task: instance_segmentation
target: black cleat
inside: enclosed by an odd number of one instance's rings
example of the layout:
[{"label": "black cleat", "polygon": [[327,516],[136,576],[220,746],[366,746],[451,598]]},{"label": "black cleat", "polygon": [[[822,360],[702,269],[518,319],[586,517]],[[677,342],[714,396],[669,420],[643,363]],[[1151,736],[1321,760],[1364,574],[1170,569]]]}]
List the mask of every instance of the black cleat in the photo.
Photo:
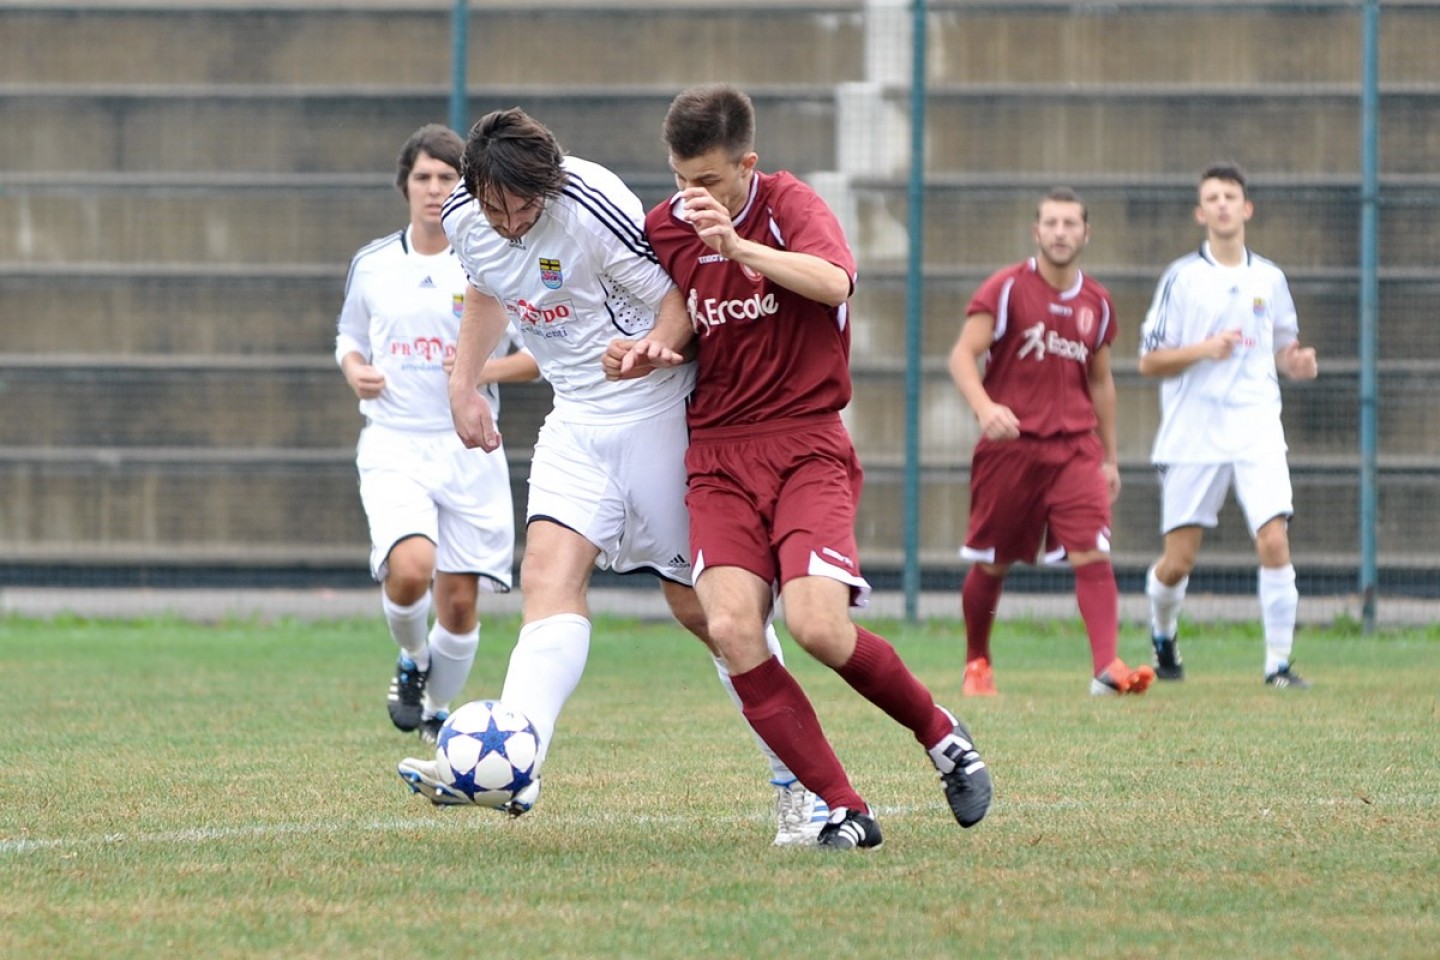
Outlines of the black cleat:
[{"label": "black cleat", "polygon": [[1265,685],[1278,689],[1305,690],[1310,689],[1311,684],[1293,671],[1289,664],[1285,664],[1265,678]]},{"label": "black cleat", "polygon": [[1154,663],[1156,678],[1161,680],[1174,681],[1184,680],[1184,671],[1183,662],[1178,647],[1178,631],[1176,636],[1167,638],[1159,635],[1151,636],[1154,649]]},{"label": "black cleat", "polygon": [[390,685],[387,700],[389,715],[395,727],[404,732],[411,732],[420,727],[422,720],[422,699],[429,671],[421,671],[409,656],[402,652],[397,661],[395,672]]},{"label": "black cleat", "polygon": [[438,739],[442,728],[449,714],[443,710],[437,712],[434,716],[422,719],[418,732],[420,741],[431,748],[438,746]]},{"label": "black cleat", "polygon": [[841,807],[833,809],[829,820],[820,830],[816,842],[816,847],[832,850],[877,849],[883,845],[883,837],[877,822],[872,815]]},{"label": "black cleat", "polygon": [[993,793],[992,779],[985,763],[974,746],[970,733],[964,724],[947,711],[944,712],[953,722],[953,732],[929,751],[932,761],[940,772],[940,778],[953,815],[963,828],[972,827],[984,818],[991,804]]}]

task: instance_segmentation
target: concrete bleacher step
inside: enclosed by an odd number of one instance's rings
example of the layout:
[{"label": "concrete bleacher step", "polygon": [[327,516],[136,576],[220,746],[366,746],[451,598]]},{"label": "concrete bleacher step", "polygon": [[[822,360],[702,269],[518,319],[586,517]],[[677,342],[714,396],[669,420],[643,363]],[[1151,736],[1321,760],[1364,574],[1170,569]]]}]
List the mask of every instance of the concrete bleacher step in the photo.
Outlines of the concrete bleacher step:
[{"label": "concrete bleacher step", "polygon": [[336,317],[343,299],[345,264],[269,265],[247,268],[182,263],[137,267],[74,261],[44,264],[0,264],[6,313],[27,320],[7,327],[3,349],[7,354],[70,354],[80,352],[126,357],[139,355],[294,356],[329,357],[334,349]]},{"label": "concrete bleacher step", "polygon": [[[1291,271],[1358,264],[1359,211],[1357,182],[1273,182],[1257,184],[1251,194],[1257,208],[1246,235],[1253,248]],[[1156,269],[1198,246],[1199,238],[1193,218],[1193,185],[1146,184],[1124,178],[1087,182],[1077,177],[1070,185],[1080,191],[1089,208],[1092,237],[1086,255],[1091,263],[1155,264]],[[1029,233],[1039,192],[1031,183],[993,183],[987,188],[963,178],[926,185],[924,250],[927,264],[940,268],[956,263],[1007,263],[1032,246]],[[1440,257],[1440,235],[1431,228],[1437,208],[1434,179],[1388,183],[1386,216],[1379,220],[1379,243],[1391,268],[1430,268]],[[851,239],[863,259],[879,267],[902,263],[906,252],[898,233],[907,222],[907,185],[902,181],[868,181],[857,184]],[[993,225],[977,231],[976,224]]]},{"label": "concrete bleacher step", "polygon": [[[186,447],[224,449],[321,449],[352,445],[363,423],[356,400],[330,356],[204,355],[121,358],[102,355],[6,355],[0,356],[0,372],[6,416],[0,419],[0,447]],[[502,386],[502,421],[506,436],[522,451],[530,446],[551,400],[549,386],[541,382]]]},{"label": "concrete bleacher step", "polygon": [[[9,562],[128,562],[219,561],[303,566],[348,560],[364,565],[366,528],[356,492],[351,449],[226,451],[165,448],[47,448],[42,451],[8,450],[0,458],[0,529]],[[1312,566],[1323,555],[1342,555],[1355,543],[1358,507],[1350,478],[1299,469],[1295,473],[1296,520],[1291,531],[1296,555]],[[1434,485],[1423,475],[1399,470],[1382,472],[1379,481],[1381,533],[1392,564],[1426,562],[1440,534],[1440,515],[1430,509]],[[920,493],[921,548],[928,556],[952,563],[965,529],[968,507],[968,470],[926,469]],[[902,542],[902,472],[897,468],[871,464],[857,526],[862,555],[875,563]],[[1115,511],[1114,543],[1117,554],[1143,553],[1158,548],[1158,491],[1152,471],[1133,465],[1124,471],[1124,490]],[[1238,508],[1230,501],[1222,513],[1220,528],[1206,535],[1207,554],[1246,554],[1252,547]],[[522,523],[527,469],[524,456],[512,454],[512,488],[518,523]]]},{"label": "concrete bleacher step", "polygon": [[[0,85],[0,129],[25,129],[27,136],[0,138],[0,170],[47,173],[89,171],[185,176],[231,173],[315,174],[372,171],[385,178],[392,171],[400,144],[423,122],[448,122],[448,91],[443,85],[419,88],[389,85],[304,88],[257,86],[68,86],[41,89]],[[489,110],[519,106],[549,126],[567,152],[623,170],[669,179],[660,127],[674,89],[659,87],[631,88],[597,84],[581,90],[563,88],[489,87],[472,90],[468,119],[476,120]],[[771,168],[828,169],[835,165],[835,103],[829,88],[791,86],[750,91],[758,107],[757,134]]]},{"label": "concrete bleacher step", "polygon": [[[263,177],[165,184],[148,180],[140,189],[123,189],[123,182],[88,188],[70,181],[12,181],[0,195],[0,262],[108,261],[135,264],[176,262],[234,264],[345,262],[362,243],[397,229],[394,188],[378,174],[340,179],[319,175],[268,182]],[[940,268],[955,263],[1008,263],[1028,252],[1036,193],[1028,184],[979,190],[970,185],[940,183],[926,189],[926,261]],[[1358,218],[1354,185],[1275,185],[1264,187],[1250,231],[1252,246],[1288,269],[1301,270],[1357,264]],[[1087,255],[1095,263],[1151,264],[1157,269],[1198,244],[1189,192],[1172,188],[1150,191],[1118,184],[1079,184],[1091,209],[1092,239]],[[1437,207],[1432,183],[1397,188],[1379,228],[1388,266],[1427,268],[1440,261],[1440,236],[1430,228]],[[875,181],[859,184],[851,240],[862,263],[892,267],[903,261],[905,250],[896,233],[906,222],[906,185]],[[658,177],[650,201],[661,199],[671,188]],[[976,224],[998,225],[977,231]]]},{"label": "concrete bleacher step", "polygon": [[[343,296],[344,263],[222,265],[154,264],[132,266],[74,261],[36,264],[0,263],[6,311],[28,321],[6,330],[5,353],[217,354],[230,355],[262,354],[328,356],[333,346],[335,319]],[[1317,347],[1324,361],[1355,356],[1358,348],[1355,320],[1360,291],[1355,268],[1287,270],[1306,342]],[[907,278],[903,270],[862,268],[856,295],[851,304],[853,365],[898,362],[906,356]],[[1409,346],[1433,335],[1433,323],[1424,305],[1440,300],[1440,270],[1382,270],[1379,314],[1386,319],[1381,360],[1402,360],[1410,356]],[[930,273],[923,285],[922,356],[932,360],[948,357],[973,292],[994,267],[956,267]],[[1135,357],[1141,325],[1163,266],[1125,267],[1087,263],[1084,269],[1107,285],[1116,303],[1118,331],[1114,349],[1117,361]],[[1011,263],[1030,251],[1017,241]]]},{"label": "concrete bleacher step", "polygon": [[[87,4],[81,1],[49,8],[24,5],[0,8],[0,83],[205,84],[266,84],[278,86],[448,84],[451,76],[451,4],[447,2],[265,3],[248,8],[204,3]],[[514,1],[471,5],[468,62],[472,85],[546,84],[559,89],[582,89],[598,82],[648,85],[676,90],[691,83],[722,79],[750,86],[793,83],[797,79],[796,58],[803,55],[805,81],[825,85],[857,78],[863,69],[864,20],[857,2],[704,4],[690,3],[533,4]]]},{"label": "concrete bleacher step", "polygon": [[[266,4],[249,9],[203,3],[111,4],[82,2],[49,7],[21,5],[4,9],[0,39],[0,83],[270,83],[282,85],[445,83],[449,77],[451,6],[447,3]],[[1360,12],[1340,4],[1226,6],[1219,8],[1121,1],[1092,6],[1030,0],[937,4],[931,10],[931,79],[935,84],[1095,82],[1150,85],[1206,75],[1215,86],[1351,81],[1360,72]],[[750,85],[793,82],[795,51],[804,51],[806,77],[824,85],[863,78],[867,28],[875,29],[856,0],[754,4],[681,3],[527,4],[512,2],[471,6],[469,74],[478,83],[530,83],[541,63],[547,82],[572,88],[596,82],[679,85],[715,78]],[[1432,52],[1439,29],[1423,4],[1389,4],[1381,21],[1382,81],[1398,83],[1440,78]],[[647,55],[634,55],[638,39]]]},{"label": "concrete bleacher step", "polygon": [[[1350,454],[1358,448],[1358,364],[1336,361],[1319,380],[1282,383],[1287,440],[1292,451],[1301,454]],[[1434,387],[1440,376],[1440,364],[1434,361],[1396,362],[1382,368],[1376,409],[1382,449],[1393,454],[1440,455],[1440,405],[1434,404]],[[853,367],[855,390],[847,421],[860,451],[894,451],[905,435],[904,373],[891,367]],[[969,450],[978,437],[974,420],[940,361],[930,362],[921,383],[918,403],[922,456],[950,458]],[[1158,382],[1140,377],[1131,361],[1125,361],[1116,374],[1118,446],[1122,458],[1147,457],[1159,422]]]},{"label": "concrete bleacher step", "polygon": [[[1357,316],[1360,293],[1357,269],[1350,267],[1286,269],[1305,344],[1315,346],[1324,360],[1355,357],[1358,351]],[[862,267],[851,314],[853,318],[852,349],[853,364],[904,361],[907,349],[907,275],[903,269]],[[962,327],[971,296],[995,268],[1024,259],[1034,251],[1027,238],[1016,237],[1010,257],[991,266],[953,266],[927,273],[922,286],[921,355],[931,360],[947,358]],[[1381,270],[1379,314],[1384,320],[1386,335],[1381,343],[1381,360],[1405,360],[1412,357],[1412,345],[1433,336],[1433,323],[1424,305],[1440,300],[1440,270],[1424,268],[1405,270]],[[1113,356],[1119,361],[1137,356],[1140,329],[1166,263],[1161,253],[1150,266],[1117,266],[1087,259],[1081,268],[1106,286],[1115,302],[1117,330]],[[1198,248],[1198,232],[1190,249]]]},{"label": "concrete bleacher step", "polygon": [[[48,448],[0,451],[0,541],[9,562],[155,563],[206,562],[300,566],[345,562],[365,568],[368,544],[367,527],[357,490],[353,448],[227,450],[174,448]],[[511,483],[518,524],[522,524],[529,452],[511,455]]]},{"label": "concrete bleacher step", "polygon": [[[979,86],[931,90],[927,99],[927,170],[932,174],[989,170],[1069,176],[1145,171],[1194,177],[1207,162],[1228,158],[1242,163],[1251,173],[1274,176],[1357,174],[1361,166],[1359,87],[1327,87],[1308,83],[1282,87],[1272,85],[1215,89],[1211,86],[1077,87],[1048,88]],[[1391,159],[1390,173],[1427,173],[1428,134],[1440,121],[1440,84],[1385,92],[1378,151]],[[891,103],[903,110],[905,91],[894,91]],[[1245,124],[1234,123],[1238,113],[1246,116]]]},{"label": "concrete bleacher step", "polygon": [[[1297,564],[1311,565],[1322,555],[1346,556],[1353,565],[1353,551],[1359,537],[1359,507],[1353,477],[1295,470],[1293,480],[1296,515],[1290,533]],[[1434,479],[1401,470],[1379,475],[1378,492],[1381,543],[1396,563],[1403,555],[1411,565],[1440,564],[1435,545],[1440,534],[1440,513],[1431,509],[1435,493]],[[923,475],[918,503],[920,549],[933,558],[947,558],[954,564],[969,521],[968,470],[950,470],[927,470]],[[1158,551],[1161,542],[1158,483],[1152,470],[1136,467],[1122,471],[1122,492],[1113,509],[1112,546],[1118,555]],[[888,550],[903,542],[903,474],[900,470],[867,469],[864,499],[857,525],[863,558],[870,559],[871,549]],[[1218,528],[1206,532],[1204,552],[1255,556],[1245,520],[1232,497],[1223,508]]]},{"label": "concrete bleacher step", "polygon": [[[934,9],[931,45],[945,53],[932,59],[932,80],[939,84],[1005,83],[1046,84],[1062,77],[1076,84],[1164,84],[1201,76],[1217,88],[1265,84],[1351,82],[1361,73],[1361,13],[1355,5],[1322,3],[1202,4],[1134,2],[1078,4],[1065,0],[990,0]],[[1440,64],[1428,53],[1440,39],[1440,25],[1423,4],[1388,4],[1381,22],[1382,82],[1397,83],[1440,78]]]}]

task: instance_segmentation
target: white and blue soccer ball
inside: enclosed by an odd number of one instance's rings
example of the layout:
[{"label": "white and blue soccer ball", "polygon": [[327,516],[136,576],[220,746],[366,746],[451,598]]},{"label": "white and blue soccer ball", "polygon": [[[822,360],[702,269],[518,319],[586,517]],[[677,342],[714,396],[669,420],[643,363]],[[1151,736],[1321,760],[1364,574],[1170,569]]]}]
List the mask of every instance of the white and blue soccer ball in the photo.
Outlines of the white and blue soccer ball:
[{"label": "white and blue soccer ball", "polygon": [[539,739],[534,727],[523,714],[498,701],[478,700],[463,704],[445,720],[438,735],[436,756],[439,778],[447,786],[464,794],[480,806],[503,807],[533,784],[538,777]]}]

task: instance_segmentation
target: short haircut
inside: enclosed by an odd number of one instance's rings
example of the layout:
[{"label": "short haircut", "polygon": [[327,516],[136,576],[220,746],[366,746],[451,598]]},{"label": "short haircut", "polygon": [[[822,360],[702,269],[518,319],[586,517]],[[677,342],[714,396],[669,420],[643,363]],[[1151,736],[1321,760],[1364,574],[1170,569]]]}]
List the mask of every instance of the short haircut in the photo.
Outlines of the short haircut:
[{"label": "short haircut", "polygon": [[558,196],[567,184],[567,175],[562,165],[565,153],[552,133],[546,126],[516,107],[489,112],[473,126],[465,146],[461,171],[466,188],[474,198],[484,202],[503,192],[525,200]]},{"label": "short haircut", "polygon": [[1078,193],[1072,188],[1065,186],[1056,186],[1047,191],[1042,197],[1036,209],[1036,221],[1040,219],[1040,212],[1045,202],[1061,202],[1078,204],[1082,211],[1082,222],[1088,223],[1088,208]]},{"label": "short haircut", "polygon": [[401,149],[397,160],[396,185],[408,199],[408,178],[413,170],[419,155],[423,153],[450,166],[458,173],[461,168],[465,142],[453,131],[442,124],[428,124],[421,127],[410,136]]},{"label": "short haircut", "polygon": [[1201,174],[1199,184],[1211,179],[1235,183],[1241,188],[1242,196],[1248,196],[1247,181],[1247,175],[1243,168],[1234,162],[1225,161],[1212,164]]},{"label": "short haircut", "polygon": [[722,147],[728,158],[737,161],[755,147],[755,112],[750,96],[730,84],[710,84],[690,88],[679,94],[671,103],[663,125],[663,136],[671,155],[682,160],[692,159]]}]

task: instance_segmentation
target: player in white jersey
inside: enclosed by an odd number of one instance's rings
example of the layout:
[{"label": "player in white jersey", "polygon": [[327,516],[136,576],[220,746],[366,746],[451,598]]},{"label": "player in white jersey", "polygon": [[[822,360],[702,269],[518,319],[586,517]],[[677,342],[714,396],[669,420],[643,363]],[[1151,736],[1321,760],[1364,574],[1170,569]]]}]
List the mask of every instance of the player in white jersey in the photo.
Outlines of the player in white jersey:
[{"label": "player in white jersey", "polygon": [[1277,375],[1308,380],[1319,374],[1315,349],[1299,346],[1296,310],[1283,272],[1271,262],[1252,253],[1245,245],[1245,224],[1253,214],[1243,171],[1231,163],[1208,168],[1200,179],[1195,217],[1207,232],[1199,251],[1174,261],[1163,275],[1142,329],[1140,373],[1161,378],[1161,421],[1151,457],[1161,474],[1164,551],[1147,574],[1157,677],[1168,680],[1183,680],[1184,670],[1176,638],[1178,616],[1206,527],[1214,527],[1228,491],[1232,485],[1255,542],[1260,565],[1257,586],[1265,635],[1264,683],[1277,689],[1304,689],[1310,685],[1293,670],[1291,660],[1298,596],[1287,533],[1293,506]]},{"label": "player in white jersey", "polygon": [[[443,226],[469,278],[454,374],[457,383],[473,373],[509,324],[517,330],[554,390],[554,405],[538,436],[529,483],[526,549],[522,560],[523,622],[499,699],[527,715],[541,737],[541,763],[547,755],[561,710],[580,680],[588,655],[591,630],[586,596],[593,567],[656,574],[675,618],[710,648],[720,680],[739,707],[730,674],[713,648],[693,589],[685,495],[686,401],[695,383],[693,363],[641,380],[607,380],[601,361],[612,338],[640,336],[652,327],[660,310],[684,316],[684,303],[644,237],[644,206],[616,175],[597,164],[565,155],[549,130],[517,108],[489,113],[472,128],[464,159],[464,182],[444,205]],[[769,763],[777,799],[777,845],[813,842],[829,812],[757,736]],[[457,432],[467,445],[493,451],[501,442],[487,398],[452,385],[451,404]],[[434,781],[433,765],[407,758],[399,771],[415,790],[438,802],[454,802]],[[534,804],[535,794],[518,798],[510,812],[523,813]],[[778,655],[778,641],[771,629],[768,642]]]},{"label": "player in white jersey", "polygon": [[[382,584],[382,608],[392,637],[400,648],[386,704],[395,727],[433,741],[453,699],[467,681],[478,643],[477,598],[481,588],[502,592],[510,590],[514,543],[514,518],[506,457],[466,449],[455,434],[449,411],[449,379],[443,366],[454,353],[467,281],[439,223],[443,202],[458,181],[463,142],[451,129],[428,124],[409,138],[398,157],[397,184],[410,209],[410,225],[363,247],[353,258],[337,326],[335,356],[367,422],[356,445],[360,492],[370,531],[372,575]],[[536,379],[538,367],[513,339],[502,339],[480,376],[481,388],[494,409],[499,409],[496,382]]]}]

